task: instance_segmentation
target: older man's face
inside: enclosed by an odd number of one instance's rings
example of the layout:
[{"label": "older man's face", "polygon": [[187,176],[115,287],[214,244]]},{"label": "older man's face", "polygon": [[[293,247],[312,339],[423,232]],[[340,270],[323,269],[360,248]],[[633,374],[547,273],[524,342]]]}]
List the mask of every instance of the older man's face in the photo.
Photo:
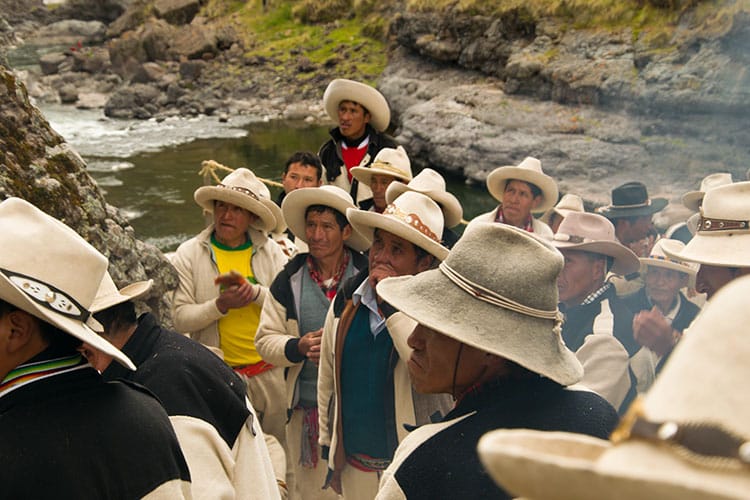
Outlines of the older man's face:
[{"label": "older man's face", "polygon": [[420,257],[414,244],[387,231],[376,229],[373,242],[369,252],[369,278],[371,286],[375,288],[378,282],[388,277],[413,275],[428,269],[432,263],[432,259],[430,255]]},{"label": "older man's face", "polygon": [[668,312],[677,297],[679,290],[688,285],[688,275],[679,271],[656,266],[648,266],[647,271],[644,278],[647,297],[664,312]]},{"label": "older man's face", "polygon": [[564,267],[558,278],[559,301],[569,307],[579,305],[591,293],[603,284],[605,273],[605,260],[587,252],[575,250],[560,250],[564,257]]},{"label": "older man's face", "polygon": [[214,204],[214,210],[213,214],[214,224],[214,234],[218,242],[231,248],[235,248],[245,243],[247,232],[251,224],[257,220],[257,216],[245,209],[217,199]]},{"label": "older man's face", "polygon": [[530,215],[532,210],[536,208],[542,201],[542,195],[534,196],[528,183],[518,180],[512,179],[507,182],[505,188],[502,199],[502,204],[503,216],[506,223],[518,227],[523,227]]},{"label": "older man's face", "polygon": [[742,274],[742,269],[708,265],[706,264],[701,264],[696,279],[696,290],[700,293],[705,293],[708,300],[725,285]]}]

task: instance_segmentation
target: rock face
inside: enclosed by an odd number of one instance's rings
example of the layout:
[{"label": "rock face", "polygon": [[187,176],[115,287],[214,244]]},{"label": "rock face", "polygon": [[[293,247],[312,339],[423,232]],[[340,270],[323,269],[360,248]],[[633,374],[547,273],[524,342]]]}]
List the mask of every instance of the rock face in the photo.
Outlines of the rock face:
[{"label": "rock face", "polygon": [[85,163],[49,125],[37,108],[30,104],[25,87],[17,81],[16,76],[0,65],[0,199],[16,196],[25,199],[70,226],[110,260],[109,271],[118,286],[153,277],[155,283],[145,303],[167,325],[171,324],[167,295],[177,284],[176,272],[159,250],[136,239],[132,228],[116,208],[106,203],[101,192],[87,172]]}]

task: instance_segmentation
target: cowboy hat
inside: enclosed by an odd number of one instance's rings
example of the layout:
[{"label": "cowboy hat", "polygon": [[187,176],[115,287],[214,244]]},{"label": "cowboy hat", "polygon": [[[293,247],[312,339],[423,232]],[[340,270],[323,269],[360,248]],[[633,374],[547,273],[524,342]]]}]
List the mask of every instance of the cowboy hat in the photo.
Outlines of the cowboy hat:
[{"label": "cowboy hat", "polygon": [[744,329],[737,326],[750,323],[750,310],[746,303],[750,288],[750,277],[741,277],[723,287],[695,320],[643,400],[635,402],[609,441],[568,433],[548,433],[523,430],[491,432],[480,439],[478,451],[485,467],[495,480],[512,494],[537,499],[615,499],[652,498],[680,500],[747,498],[750,487],[750,406],[743,389],[750,375],[750,347]]},{"label": "cowboy hat", "polygon": [[560,318],[558,310],[557,278],[563,267],[563,257],[548,243],[512,226],[483,222],[473,222],[466,230],[439,268],[422,272],[417,275],[386,279],[377,284],[377,294],[391,305],[419,323],[467,345],[510,360],[532,371],[566,386],[577,383],[582,378],[583,368],[573,353],[565,347],[560,334]]},{"label": "cowboy hat", "polygon": [[279,206],[271,197],[271,193],[266,184],[261,181],[261,187],[259,190],[259,197],[261,202],[273,215],[276,221],[276,226],[270,230],[271,233],[276,234],[284,233],[287,229],[287,225],[285,219]]},{"label": "cowboy hat", "polygon": [[551,242],[558,250],[577,250],[600,254],[614,258],[614,261],[611,272],[620,275],[627,275],[638,271],[640,264],[637,255],[616,240],[614,227],[610,221],[601,215],[584,212],[571,212],[563,220]]},{"label": "cowboy hat", "polygon": [[415,176],[406,184],[399,181],[394,181],[390,183],[386,191],[386,202],[391,203],[400,195],[407,191],[414,191],[426,195],[439,205],[443,213],[446,227],[450,228],[454,227],[460,223],[463,216],[463,209],[458,199],[452,194],[446,191],[445,179],[437,172],[430,168],[424,168],[420,173]]},{"label": "cowboy hat", "polygon": [[133,300],[142,296],[149,291],[153,284],[153,280],[140,281],[129,284],[118,290],[109,273],[105,272],[94,300],[90,309],[93,314],[127,301]]},{"label": "cowboy hat", "polygon": [[557,214],[564,218],[571,212],[585,212],[583,201],[580,196],[573,194],[565,194],[555,206],[545,211],[543,215],[539,217],[539,220],[549,225],[552,215]]},{"label": "cowboy hat", "polygon": [[678,253],[686,246],[682,241],[665,238],[660,238],[653,246],[648,257],[639,258],[640,262],[648,266],[659,267],[684,273],[694,279],[697,272],[697,265],[679,260],[673,258],[666,254],[665,249],[669,249],[670,253]]},{"label": "cowboy hat", "polygon": [[665,252],[668,256],[681,260],[723,267],[750,267],[750,182],[739,182],[713,188],[705,193],[695,235],[682,250],[673,252],[665,247]]},{"label": "cowboy hat", "polygon": [[270,199],[270,195],[262,196],[269,191],[253,172],[245,168],[238,168],[226,176],[221,183],[215,186],[202,186],[195,191],[194,198],[197,204],[209,212],[213,213],[215,200],[222,201],[242,208],[256,215],[257,219],[251,226],[262,231],[271,231],[277,226],[277,221],[272,212],[262,200],[264,198]]},{"label": "cowboy hat", "polygon": [[440,241],[444,226],[442,213],[438,205],[425,195],[415,192],[407,192],[400,196],[392,203],[388,205],[382,214],[374,212],[350,208],[346,209],[346,215],[353,228],[371,240],[374,229],[382,229],[406,240],[421,248],[441,260],[445,259],[448,253],[448,249],[441,245]]},{"label": "cowboy hat", "polygon": [[408,182],[412,179],[411,164],[406,152],[401,145],[396,148],[384,148],[379,151],[371,164],[365,167],[355,167],[350,170],[353,177],[363,184],[370,186],[373,175],[385,175],[393,177],[398,180],[402,180]]},{"label": "cowboy hat", "polygon": [[612,203],[598,208],[597,212],[610,219],[617,218],[651,215],[664,209],[669,202],[664,198],[657,198],[649,199],[646,187],[643,183],[634,181],[623,184],[613,189],[611,193]]},{"label": "cowboy hat", "polygon": [[486,184],[489,192],[497,201],[502,202],[503,196],[507,182],[511,180],[518,180],[527,182],[536,186],[542,191],[542,200],[540,204],[531,211],[537,213],[543,212],[552,207],[556,202],[558,198],[558,190],[556,182],[542,171],[541,163],[538,159],[531,157],[526,157],[518,166],[505,166],[494,169],[488,176],[486,180]]},{"label": "cowboy hat", "polygon": [[127,356],[97,334],[94,330],[102,331],[102,327],[91,315],[91,307],[102,279],[107,269],[107,259],[69,227],[48,215],[24,200],[17,198],[8,198],[0,204],[0,232],[4,239],[0,256],[0,298],[39,319],[54,326],[80,340],[113,357],[124,366],[135,371],[135,367]]},{"label": "cowboy hat", "polygon": [[[313,205],[321,205],[329,207],[339,212],[344,216],[349,208],[356,209],[350,195],[339,187],[331,185],[317,187],[300,188],[288,193],[283,200],[281,209],[292,233],[300,240],[308,244],[305,230],[306,222],[306,214],[307,208]],[[350,236],[343,244],[358,252],[366,251],[372,242],[352,226],[352,232]]]},{"label": "cowboy hat", "polygon": [[338,121],[338,106],[343,101],[351,101],[362,105],[370,114],[371,118],[370,122],[377,131],[382,132],[386,130],[390,122],[390,109],[384,96],[374,88],[368,85],[348,79],[333,79],[326,88],[323,98],[323,105],[331,120]]},{"label": "cowboy hat", "polygon": [[730,173],[714,173],[705,177],[701,182],[699,190],[695,191],[689,191],[682,196],[682,201],[685,206],[694,212],[698,211],[704,196],[707,191],[716,187],[733,183],[732,177]]}]

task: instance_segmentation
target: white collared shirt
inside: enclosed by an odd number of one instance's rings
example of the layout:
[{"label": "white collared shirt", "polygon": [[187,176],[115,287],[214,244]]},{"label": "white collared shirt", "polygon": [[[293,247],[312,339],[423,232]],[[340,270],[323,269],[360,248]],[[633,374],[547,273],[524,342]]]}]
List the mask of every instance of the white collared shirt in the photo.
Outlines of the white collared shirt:
[{"label": "white collared shirt", "polygon": [[369,311],[369,318],[370,330],[375,338],[379,333],[385,329],[385,318],[380,314],[376,298],[376,294],[369,281],[368,277],[355,291],[353,294],[352,301],[355,305],[361,302]]}]

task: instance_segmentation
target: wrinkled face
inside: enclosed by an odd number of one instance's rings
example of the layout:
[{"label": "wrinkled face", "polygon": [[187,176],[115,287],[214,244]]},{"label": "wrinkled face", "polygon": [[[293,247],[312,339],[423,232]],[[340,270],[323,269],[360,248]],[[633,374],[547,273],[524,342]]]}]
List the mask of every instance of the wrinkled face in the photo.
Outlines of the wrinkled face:
[{"label": "wrinkled face", "polygon": [[231,248],[237,247],[246,242],[246,235],[250,225],[256,221],[258,217],[254,214],[240,207],[219,200],[215,200],[214,205],[213,217],[214,223],[214,233],[217,240],[222,244]]},{"label": "wrinkled face", "polygon": [[355,139],[364,135],[366,126],[370,121],[370,113],[361,105],[352,101],[340,101],[338,108],[338,112],[339,132],[346,138],[351,139]]},{"label": "wrinkled face", "polygon": [[664,312],[667,312],[676,299],[680,289],[688,285],[688,275],[678,271],[655,266],[647,266],[647,271],[644,278],[647,296]]},{"label": "wrinkled face", "polygon": [[343,250],[344,242],[350,237],[352,229],[348,223],[342,230],[338,225],[334,213],[328,210],[320,212],[311,210],[306,214],[305,229],[305,235],[308,243],[309,251],[313,258],[317,260],[338,256]]},{"label": "wrinkled face", "polygon": [[538,206],[542,199],[541,195],[535,197],[532,192],[531,188],[526,182],[513,179],[507,182],[505,188],[503,195],[502,204],[503,216],[506,223],[518,227],[522,227],[530,215],[531,211]]},{"label": "wrinkled face", "polygon": [[386,206],[386,198],[385,196],[387,188],[395,179],[395,177],[388,175],[376,174],[371,176],[371,182],[370,187],[373,194],[373,200],[375,208],[378,212],[382,212]]},{"label": "wrinkled face", "polygon": [[706,293],[708,300],[720,289],[729,282],[738,277],[741,273],[740,269],[734,268],[715,266],[705,264],[701,264],[696,279],[696,290],[700,293]]},{"label": "wrinkled face", "polygon": [[606,264],[606,260],[597,258],[590,253],[576,250],[560,250],[564,257],[564,267],[558,278],[559,301],[569,307],[578,305],[591,293],[603,284]]},{"label": "wrinkled face", "polygon": [[647,237],[653,226],[651,215],[646,215],[642,216],[639,216],[632,221],[625,219],[616,219],[616,235],[622,244],[627,245],[633,242],[641,240]]},{"label": "wrinkled face", "polygon": [[315,166],[305,165],[299,162],[296,162],[289,165],[287,172],[282,175],[282,184],[284,190],[287,194],[292,191],[300,188],[311,187],[320,187],[321,181],[318,177],[318,172]]},{"label": "wrinkled face", "polygon": [[384,230],[376,229],[374,233],[374,239],[369,252],[369,278],[371,286],[375,288],[378,282],[387,277],[413,275],[428,269],[432,261],[432,257],[428,255],[419,258],[415,245],[404,239]]}]

